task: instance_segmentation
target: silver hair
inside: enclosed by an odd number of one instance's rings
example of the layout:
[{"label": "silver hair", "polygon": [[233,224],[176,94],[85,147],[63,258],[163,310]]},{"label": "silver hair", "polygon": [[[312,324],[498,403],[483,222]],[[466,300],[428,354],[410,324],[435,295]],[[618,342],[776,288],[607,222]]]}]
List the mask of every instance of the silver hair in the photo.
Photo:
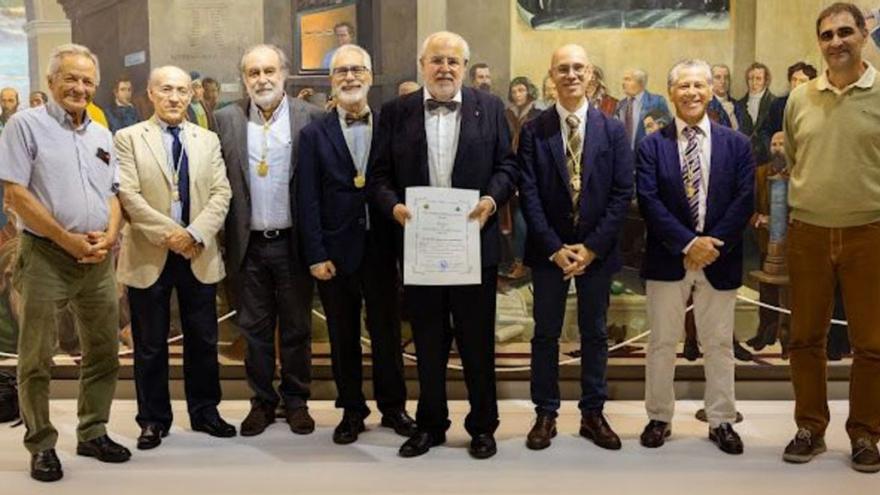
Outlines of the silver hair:
[{"label": "silver hair", "polygon": [[349,52],[354,52],[360,54],[364,60],[364,64],[372,73],[372,62],[370,54],[363,48],[354,44],[346,44],[341,46],[336,50],[331,58],[329,67],[331,72],[336,67],[338,58],[342,56],[342,54]]},{"label": "silver hair", "polygon": [[648,77],[647,73],[643,69],[631,69],[631,72],[636,81],[643,87],[647,87]]},{"label": "silver hair", "polygon": [[51,53],[47,71],[48,79],[54,78],[60,69],[62,59],[67,56],[78,55],[88,57],[94,64],[96,72],[96,85],[100,84],[100,70],[98,58],[90,49],[82,45],[70,43],[57,46]]},{"label": "silver hair", "polygon": [[680,74],[682,70],[694,68],[702,70],[706,75],[706,80],[710,87],[713,81],[712,68],[708,62],[700,59],[686,59],[675,64],[669,71],[667,85],[668,83],[668,88],[672,88],[677,82]]},{"label": "silver hair", "polygon": [[275,45],[271,44],[258,44],[252,46],[245,50],[240,60],[239,69],[241,74],[244,74],[245,70],[245,59],[253,52],[260,49],[268,49],[274,51],[277,55],[281,63],[281,69],[285,74],[289,74],[290,70],[290,66],[288,58],[284,52],[284,51]]},{"label": "silver hair", "polygon": [[179,71],[185,75],[187,79],[191,81],[191,77],[189,73],[181,68],[176,66],[170,65],[159,67],[152,69],[149,75],[148,82],[148,87],[152,88],[156,84],[158,84],[158,78],[160,73],[167,70],[172,69]]},{"label": "silver hair", "polygon": [[427,51],[429,45],[436,40],[444,38],[449,39],[461,45],[465,64],[470,60],[470,50],[467,41],[461,36],[459,34],[447,31],[439,31],[429,35],[424,41],[419,52],[418,60],[421,61]]}]

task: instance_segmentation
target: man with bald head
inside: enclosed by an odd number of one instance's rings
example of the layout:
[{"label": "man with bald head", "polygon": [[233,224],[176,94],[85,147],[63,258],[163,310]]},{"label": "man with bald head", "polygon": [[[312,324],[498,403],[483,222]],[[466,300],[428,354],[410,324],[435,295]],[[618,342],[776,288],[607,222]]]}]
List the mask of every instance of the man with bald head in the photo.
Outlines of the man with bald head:
[{"label": "man with bald head", "polygon": [[547,448],[556,432],[556,419],[560,405],[558,381],[559,342],[570,284],[573,278],[577,291],[578,324],[581,336],[581,434],[603,448],[615,450],[621,447],[620,439],[609,426],[602,412],[608,394],[606,380],[607,348],[606,317],[612,275],[622,267],[618,244],[619,236],[633,192],[633,158],[623,125],[589,105],[585,94],[590,72],[590,63],[583,46],[572,44],[563,46],[554,52],[548,72],[558,91],[557,103],[524,126],[519,143],[518,155],[523,176],[520,185],[522,208],[528,227],[525,261],[531,268],[534,286],[534,309],[535,329],[531,357],[531,393],[537,417],[527,439],[527,447],[535,450]]},{"label": "man with bald head", "polygon": [[[253,391],[251,410],[241,425],[241,435],[248,436],[260,434],[275,421],[275,409],[280,400],[284,403],[288,426],[296,435],[314,432],[314,421],[308,413],[307,402],[310,393],[311,307],[314,283],[300,248],[297,224],[295,184],[300,130],[323,113],[319,108],[285,94],[284,85],[289,69],[287,58],[282,50],[272,45],[257,45],[245,51],[240,63],[241,75],[248,97],[218,110],[215,117],[232,193],[232,202],[225,226],[225,256],[230,302],[237,312],[237,321],[248,343],[245,363],[249,385]],[[276,373],[276,355],[281,357],[280,387],[276,390],[273,383]],[[278,333],[276,354],[276,326]]]},{"label": "man with bald head", "polygon": [[450,315],[452,320],[451,332],[461,356],[471,410],[465,421],[465,428],[472,437],[469,452],[474,458],[489,458],[497,452],[494,434],[498,424],[494,363],[495,292],[500,246],[496,210],[508,201],[520,174],[510,147],[510,139],[502,101],[489,93],[461,86],[470,54],[467,42],[456,33],[438,32],[428,36],[422,46],[419,61],[425,87],[421,90],[396,99],[383,106],[375,153],[368,169],[367,186],[371,201],[383,215],[405,228],[412,214],[406,207],[406,187],[427,186],[478,190],[481,198],[470,213],[470,221],[479,222],[481,233],[482,284],[460,286],[405,286],[418,360],[420,395],[416,420],[419,431],[399,449],[402,457],[412,457],[424,454],[433,446],[444,443],[450,423],[446,398],[446,367],[448,360]]},{"label": "man with bald head", "polygon": [[231,194],[217,136],[186,120],[186,112],[192,95],[190,76],[178,67],[166,66],[152,70],[147,91],[156,113],[148,120],[120,130],[115,135],[115,147],[120,167],[120,199],[127,218],[117,270],[119,281],[127,286],[134,346],[135,381],[138,404],[137,421],[142,430],[137,445],[139,449],[154,449],[168,433],[172,423],[172,413],[168,389],[168,339],[171,293],[176,289],[184,338],[184,375],[188,411],[192,429],[218,437],[233,437],[236,429],[221,418],[217,410],[221,397],[217,356],[216,284],[225,276],[216,236],[223,225],[229,205]]}]

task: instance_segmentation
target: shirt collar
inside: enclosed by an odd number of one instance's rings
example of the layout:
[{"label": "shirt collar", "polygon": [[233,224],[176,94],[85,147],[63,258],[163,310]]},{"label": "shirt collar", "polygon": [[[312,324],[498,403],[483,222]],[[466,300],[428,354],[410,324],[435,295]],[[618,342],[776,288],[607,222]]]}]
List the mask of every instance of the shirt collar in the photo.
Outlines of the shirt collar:
[{"label": "shirt collar", "polygon": [[[45,105],[47,113],[57,121],[61,125],[69,128],[74,129],[72,118],[65,109],[64,109],[51,98]],[[79,129],[84,129],[92,122],[86,110],[84,110],[84,119]]]},{"label": "shirt collar", "polygon": [[[707,114],[704,114],[703,118],[699,122],[696,127],[701,131],[703,135],[707,137],[711,135],[711,127],[710,120]],[[685,128],[690,126],[683,120],[676,115],[675,120],[677,137],[682,139],[682,135]]]},{"label": "shirt collar", "polygon": [[264,122],[262,115],[262,112],[253,99],[250,100],[250,119],[254,122],[261,124],[267,123],[271,124],[275,123],[280,116],[287,111],[289,105],[286,93],[282,95],[282,99],[280,103],[273,112],[273,113],[268,122]]},{"label": "shirt collar", "polygon": [[866,69],[860,78],[855,82],[842,89],[837,88],[830,83],[826,71],[821,74],[817,80],[816,86],[819,91],[831,91],[839,95],[846,93],[855,87],[862,89],[870,89],[874,84],[877,73],[876,69],[869,62],[864,62]]},{"label": "shirt collar", "polygon": [[767,91],[767,88],[766,88],[759,93],[755,94],[749,93],[749,98],[752,99],[759,99],[763,98]]},{"label": "shirt collar", "polygon": [[[159,125],[160,129],[164,132],[169,132],[168,129],[172,125],[160,119],[155,113],[152,118],[157,125]],[[186,122],[185,120],[181,122],[175,127],[183,128]]]},{"label": "shirt collar", "polygon": [[[460,104],[462,103],[462,92],[460,88],[451,100]],[[426,87],[423,92],[423,101],[427,101],[429,99],[434,99],[434,98]]]},{"label": "shirt collar", "polygon": [[555,106],[558,114],[563,123],[569,114],[573,114],[578,117],[581,123],[585,123],[587,120],[588,109],[589,105],[586,99],[584,99],[581,106],[573,112],[571,112],[566,109],[557,101]]},{"label": "shirt collar", "polygon": [[634,101],[640,103],[645,93],[645,91],[643,90],[639,92],[639,93],[632,97]]}]

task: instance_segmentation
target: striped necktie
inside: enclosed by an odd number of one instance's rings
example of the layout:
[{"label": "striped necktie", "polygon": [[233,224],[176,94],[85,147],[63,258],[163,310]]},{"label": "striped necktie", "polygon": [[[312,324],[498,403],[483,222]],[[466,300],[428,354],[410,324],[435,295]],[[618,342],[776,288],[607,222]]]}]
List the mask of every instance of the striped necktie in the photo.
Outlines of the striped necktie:
[{"label": "striped necktie", "polygon": [[687,140],[682,169],[682,173],[686,194],[691,215],[696,228],[699,224],[699,214],[700,192],[702,185],[701,151],[698,137],[699,129],[695,127],[689,126],[682,131]]},{"label": "striped necktie", "polygon": [[569,114],[565,120],[568,127],[566,154],[566,164],[570,180],[569,185],[573,204],[574,222],[577,223],[579,215],[579,203],[582,189],[581,174],[581,161],[583,144],[580,129],[580,120],[578,116],[574,114]]}]

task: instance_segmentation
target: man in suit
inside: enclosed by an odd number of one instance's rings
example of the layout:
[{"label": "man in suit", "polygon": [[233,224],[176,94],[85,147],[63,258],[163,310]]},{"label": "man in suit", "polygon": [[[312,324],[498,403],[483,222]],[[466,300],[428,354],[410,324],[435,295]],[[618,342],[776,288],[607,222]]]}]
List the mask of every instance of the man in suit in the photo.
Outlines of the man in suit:
[{"label": "man in suit", "polygon": [[487,92],[461,87],[470,53],[467,42],[456,33],[439,32],[426,37],[419,59],[425,86],[423,90],[391,101],[383,106],[376,152],[370,166],[368,182],[370,199],[382,214],[405,227],[411,215],[405,204],[405,189],[411,186],[453,187],[479,190],[481,197],[469,217],[481,225],[481,284],[458,286],[405,286],[406,301],[413,309],[410,313],[418,360],[420,396],[416,419],[420,431],[401,447],[400,455],[406,457],[422,455],[432,447],[445,442],[445,433],[450,425],[446,400],[446,368],[451,337],[447,337],[451,312],[453,322],[451,331],[462,359],[471,410],[465,421],[466,430],[472,436],[469,451],[475,458],[489,458],[497,452],[494,436],[498,423],[494,365],[494,335],[496,276],[500,250],[498,225],[494,213],[510,198],[518,178],[518,168],[510,147],[509,133],[501,100]]},{"label": "man in suit", "polygon": [[217,351],[216,285],[225,275],[216,235],[222,227],[228,210],[231,193],[217,135],[185,120],[191,93],[189,75],[178,67],[166,66],[152,70],[147,92],[156,112],[150,120],[119,130],[114,140],[120,167],[120,199],[128,220],[124,231],[117,272],[118,280],[127,286],[131,317],[138,410],[137,421],[142,430],[136,446],[141,449],[156,448],[167,434],[172,423],[172,412],[168,389],[168,343],[171,292],[176,289],[184,338],[184,374],[188,410],[192,428],[218,437],[234,437],[237,430],[222,419],[217,410],[221,397]]},{"label": "man in suit", "polygon": [[687,302],[692,293],[696,325],[704,351],[706,382],[705,399],[710,439],[728,454],[742,454],[743,443],[731,426],[735,422],[733,337],[736,290],[742,283],[742,234],[753,210],[754,180],[754,159],[747,139],[741,134],[711,122],[706,112],[712,93],[712,76],[710,66],[702,60],[688,60],[675,65],[669,75],[669,94],[676,110],[675,122],[647,138],[640,146],[637,157],[637,188],[639,205],[647,227],[646,257],[641,276],[645,279],[651,333],[646,362],[646,407],[650,421],[641,435],[641,445],[651,448],[661,447],[670,433],[675,401],[673,388],[676,351],[683,329]]},{"label": "man in suit", "polygon": [[730,96],[731,72],[728,66],[724,64],[717,64],[712,66],[713,86],[713,96],[708,107],[707,112],[711,121],[735,130],[739,130],[739,122],[738,107],[735,99]]},{"label": "man in suit", "polygon": [[362,47],[344,44],[334,54],[330,63],[330,79],[337,105],[327,116],[308,125],[301,133],[298,166],[297,199],[303,251],[312,276],[316,279],[330,334],[332,367],[338,394],[336,406],[344,411],[343,417],[333,434],[333,442],[340,444],[353,443],[365,429],[364,420],[370,413],[362,389],[361,320],[362,297],[365,301],[373,361],[373,380],[376,401],[383,416],[380,424],[393,428],[399,435],[410,436],[415,433],[415,422],[405,411],[406,396],[401,349],[400,319],[397,304],[397,277],[391,221],[366,205],[366,172],[377,115],[369,108],[367,98],[372,81],[372,59]]},{"label": "man in suit", "polygon": [[758,163],[763,163],[769,159],[769,136],[767,130],[769,122],[770,109],[776,98],[770,90],[771,74],[767,66],[759,62],[755,62],[746,69],[746,80],[748,87],[748,93],[737,102],[739,109],[738,115],[740,127],[739,131],[749,137],[755,157]]},{"label": "man in suit", "polygon": [[[245,363],[249,384],[254,393],[251,409],[241,426],[241,435],[248,436],[260,434],[275,420],[275,409],[280,400],[284,403],[288,425],[295,434],[308,434],[314,430],[314,421],[308,413],[307,402],[310,384],[311,309],[313,282],[300,252],[296,223],[295,182],[300,130],[323,113],[320,109],[284,93],[284,82],[290,67],[281,49],[271,45],[258,45],[246,50],[239,67],[249,97],[218,110],[215,116],[232,192],[232,200],[225,226],[226,267],[229,278],[230,302],[237,312],[237,322],[246,337],[248,345]],[[273,385],[276,367],[276,325],[279,331],[278,342],[281,365],[281,383],[277,392]]]},{"label": "man in suit", "polygon": [[650,93],[646,90],[647,80],[647,74],[641,69],[629,69],[624,74],[622,86],[625,97],[617,105],[614,116],[624,124],[628,141],[632,150],[636,150],[646,134],[644,126],[644,118],[654,110],[659,110],[664,114],[669,115],[669,109],[663,96]]},{"label": "man in suit", "polygon": [[608,395],[606,382],[607,348],[606,316],[612,274],[621,268],[618,239],[633,192],[632,153],[622,124],[589,105],[585,95],[590,61],[580,45],[567,45],[555,50],[549,72],[559,90],[557,104],[526,124],[521,136],[518,154],[523,175],[520,187],[520,194],[527,225],[526,263],[533,269],[535,330],[531,358],[531,395],[536,407],[537,419],[527,438],[527,447],[538,450],[548,447],[556,431],[556,419],[560,405],[558,381],[559,344],[568,289],[573,277],[577,288],[578,323],[581,335],[581,434],[603,448],[617,450],[622,444],[601,413]]}]

